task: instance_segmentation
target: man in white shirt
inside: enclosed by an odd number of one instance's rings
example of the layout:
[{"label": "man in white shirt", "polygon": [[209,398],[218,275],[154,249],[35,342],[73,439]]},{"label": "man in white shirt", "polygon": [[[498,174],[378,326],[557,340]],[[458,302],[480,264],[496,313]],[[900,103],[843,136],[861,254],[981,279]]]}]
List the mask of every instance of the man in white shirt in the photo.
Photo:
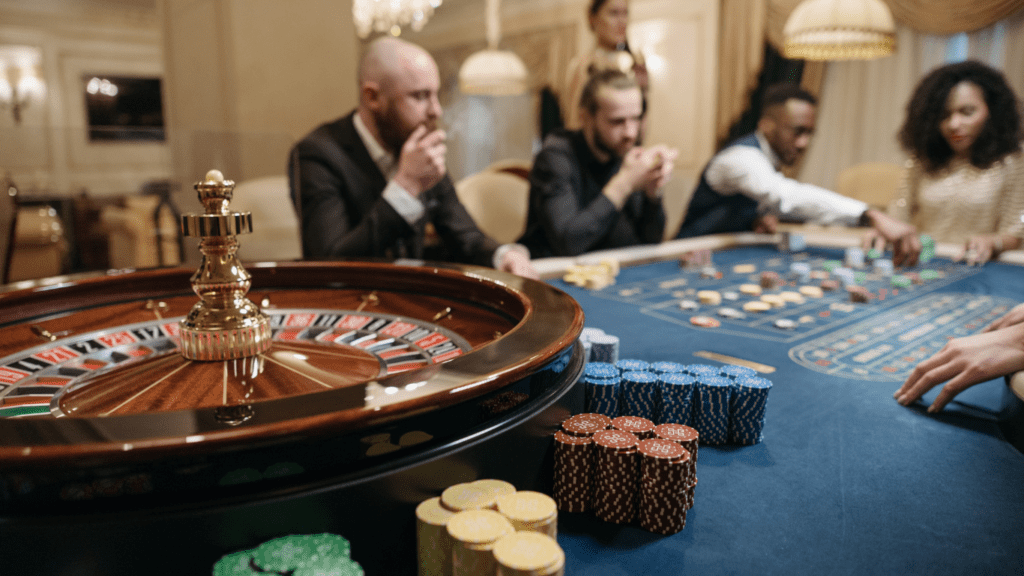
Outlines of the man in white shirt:
[{"label": "man in white shirt", "polygon": [[501,245],[481,232],[459,201],[445,166],[445,133],[437,127],[443,111],[437,98],[440,83],[437,65],[427,51],[401,39],[385,37],[372,42],[361,60],[359,71],[360,98],[357,109],[340,119],[321,125],[295,145],[290,157],[289,176],[292,198],[302,222],[303,257],[310,259],[346,257],[424,258],[426,225],[431,224],[442,241],[442,259],[485,265],[528,277],[537,277],[526,248],[516,245]]},{"label": "man in white shirt", "polygon": [[896,264],[913,263],[921,248],[913,227],[888,216],[862,202],[814,185],[799,182],[787,177],[780,171],[782,167],[795,165],[804,153],[814,132],[816,117],[816,99],[793,84],[775,84],[766,90],[756,131],[729,144],[710,160],[691,199],[677,238],[683,238],[717,233],[745,231],[773,232],[780,217],[793,221],[852,226],[872,226],[888,241],[894,244],[894,260]]}]

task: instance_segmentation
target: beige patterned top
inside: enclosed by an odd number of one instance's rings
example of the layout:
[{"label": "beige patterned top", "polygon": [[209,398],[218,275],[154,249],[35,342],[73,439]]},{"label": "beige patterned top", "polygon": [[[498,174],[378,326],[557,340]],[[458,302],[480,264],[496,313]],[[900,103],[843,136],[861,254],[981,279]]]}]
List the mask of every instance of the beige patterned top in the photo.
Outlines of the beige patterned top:
[{"label": "beige patterned top", "polygon": [[909,160],[905,167],[898,195],[891,211],[893,215],[916,226],[919,232],[930,235],[940,242],[960,243],[975,235],[1000,233],[1024,238],[1024,148],[1005,157],[986,169],[978,169],[965,160],[956,159],[936,174],[926,174],[915,160]]}]

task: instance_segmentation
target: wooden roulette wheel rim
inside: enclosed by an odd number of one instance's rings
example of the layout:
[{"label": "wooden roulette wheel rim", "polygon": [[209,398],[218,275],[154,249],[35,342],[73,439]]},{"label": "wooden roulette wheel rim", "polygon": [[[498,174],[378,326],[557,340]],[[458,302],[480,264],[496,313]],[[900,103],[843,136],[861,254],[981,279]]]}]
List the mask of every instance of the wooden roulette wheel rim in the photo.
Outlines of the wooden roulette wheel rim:
[{"label": "wooden roulette wheel rim", "polygon": [[[449,420],[479,413],[486,402],[528,381],[534,397],[555,398],[571,387],[583,366],[574,345],[583,324],[583,312],[573,299],[553,286],[485,268],[417,262],[393,264],[370,262],[299,262],[249,265],[254,301],[262,297],[285,308],[325,308],[351,310],[369,293],[379,294],[381,304],[393,297],[413,308],[421,301],[451,303],[453,319],[469,308],[490,319],[470,328],[455,327],[455,334],[469,333],[470,349],[452,359],[333,389],[263,399],[243,405],[248,416],[240,421],[225,420],[223,407],[212,406],[144,411],[111,416],[0,418],[0,461],[4,462],[8,482],[57,474],[67,475],[55,485],[96,469],[117,469],[122,476],[166,460],[184,463],[246,457],[260,451],[300,449],[345,437],[364,439],[373,432],[431,418]],[[70,329],[66,338],[129,324],[137,318],[152,318],[153,301],[188,302],[190,269],[176,268],[57,278],[25,288],[11,287],[0,293],[0,358],[11,359],[39,344],[40,326],[47,335]],[[331,475],[360,469],[368,455],[359,453],[348,460],[340,459]],[[448,425],[454,435],[488,424],[485,416]],[[368,401],[371,391],[389,390],[387,402]],[[553,367],[562,371],[551,388],[542,382]],[[389,313],[414,319],[417,314],[400,307]],[[324,304],[324,294],[337,296],[337,302]],[[304,294],[316,294],[314,302]]]}]

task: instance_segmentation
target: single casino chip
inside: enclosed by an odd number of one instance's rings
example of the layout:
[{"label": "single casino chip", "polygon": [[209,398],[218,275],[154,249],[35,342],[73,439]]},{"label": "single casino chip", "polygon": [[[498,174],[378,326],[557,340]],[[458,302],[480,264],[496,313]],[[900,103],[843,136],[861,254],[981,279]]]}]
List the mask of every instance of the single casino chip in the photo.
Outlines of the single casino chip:
[{"label": "single casino chip", "polygon": [[820,285],[820,288],[824,291],[833,291],[838,290],[840,286],[840,282],[836,280],[828,279],[830,280],[823,280]]},{"label": "single casino chip", "polygon": [[850,301],[856,303],[866,303],[870,301],[872,294],[868,289],[862,286],[851,285],[847,287]]},{"label": "single casino chip", "polygon": [[726,291],[722,293],[722,298],[726,300],[734,301],[739,299],[740,296],[738,292],[732,291]]},{"label": "single casino chip", "polygon": [[777,328],[784,329],[793,329],[798,325],[794,320],[782,318],[775,321],[774,324]]},{"label": "single casino chip", "polygon": [[760,276],[760,286],[765,289],[771,289],[776,288],[783,283],[781,276],[776,271],[763,271]]},{"label": "single casino chip", "polygon": [[688,300],[684,299],[679,302],[679,308],[682,310],[695,310],[699,308],[699,304],[692,300]]},{"label": "single casino chip", "polygon": [[779,295],[784,301],[797,304],[803,304],[805,301],[805,299],[801,293],[793,291],[782,291]]},{"label": "single casino chip", "polygon": [[737,274],[750,274],[756,272],[756,266],[753,264],[738,264],[733,266],[733,272]]},{"label": "single casino chip", "polygon": [[766,312],[773,307],[769,303],[761,301],[752,301],[744,303],[743,308],[744,311],[754,313]]},{"label": "single casino chip", "polygon": [[710,279],[719,277],[720,273],[715,267],[711,266],[707,266],[702,268],[701,267],[700,276],[703,278]]},{"label": "single casino chip", "polygon": [[823,288],[816,286],[807,285],[799,287],[799,293],[807,297],[812,298],[819,298],[823,297]]},{"label": "single casino chip", "polygon": [[780,308],[786,306],[786,301],[780,295],[776,294],[763,294],[760,299],[761,301],[770,305],[774,308]]},{"label": "single casino chip", "polygon": [[741,311],[733,308],[724,307],[717,310],[718,315],[725,318],[734,319],[742,319],[747,316]]},{"label": "single casino chip", "polygon": [[712,328],[716,328],[721,325],[720,321],[712,317],[706,316],[694,316],[690,318],[691,324],[701,327]]},{"label": "single casino chip", "polygon": [[809,274],[809,278],[816,280],[824,280],[830,278],[830,272],[823,270],[811,270]]},{"label": "single casino chip", "polygon": [[739,291],[743,294],[750,296],[760,296],[762,292],[761,286],[757,284],[747,283],[749,284],[743,284],[739,287]]},{"label": "single casino chip", "polygon": [[710,290],[702,290],[697,292],[697,296],[699,301],[704,304],[715,305],[719,305],[722,299],[721,295],[718,291]]}]

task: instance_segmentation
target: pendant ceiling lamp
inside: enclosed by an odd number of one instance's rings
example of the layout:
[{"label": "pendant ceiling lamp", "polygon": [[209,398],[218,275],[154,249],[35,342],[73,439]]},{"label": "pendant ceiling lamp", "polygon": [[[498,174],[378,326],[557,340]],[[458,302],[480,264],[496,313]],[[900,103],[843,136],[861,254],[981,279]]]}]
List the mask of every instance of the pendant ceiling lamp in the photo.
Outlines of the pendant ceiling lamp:
[{"label": "pendant ceiling lamp", "polygon": [[462,65],[459,72],[459,89],[465,94],[498,96],[524,94],[528,88],[528,73],[525,65],[519,57],[513,52],[498,49],[500,35],[499,0],[487,0],[485,18],[485,25],[488,47],[471,55]]},{"label": "pendant ceiling lamp", "polygon": [[784,41],[783,54],[786,58],[812,60],[839,60],[870,59],[890,55],[895,49],[896,28],[891,12],[883,0],[804,0],[793,10],[783,30]]}]

